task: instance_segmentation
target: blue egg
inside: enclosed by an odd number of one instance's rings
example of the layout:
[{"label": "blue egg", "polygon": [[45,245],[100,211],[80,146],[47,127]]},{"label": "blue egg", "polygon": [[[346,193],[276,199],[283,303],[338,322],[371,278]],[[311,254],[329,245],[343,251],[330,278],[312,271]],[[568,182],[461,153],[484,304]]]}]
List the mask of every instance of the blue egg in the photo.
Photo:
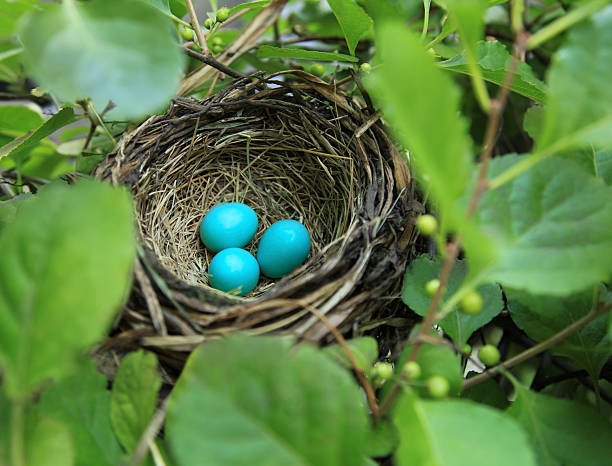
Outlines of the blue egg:
[{"label": "blue egg", "polygon": [[245,250],[238,248],[227,248],[215,255],[210,263],[208,271],[210,284],[215,288],[219,290],[240,296],[244,296],[255,288],[259,279],[260,271],[258,263],[254,256]]},{"label": "blue egg", "polygon": [[303,224],[294,220],[281,220],[271,225],[264,233],[258,246],[257,257],[261,271],[265,275],[271,278],[279,278],[292,272],[304,262],[309,254],[311,246],[311,240],[309,232]]},{"label": "blue egg", "polygon": [[257,215],[251,207],[241,203],[226,203],[217,206],[210,210],[204,217],[200,226],[200,237],[205,246],[214,252],[217,252],[227,248],[239,248],[245,246],[253,237],[257,229],[258,222]]}]

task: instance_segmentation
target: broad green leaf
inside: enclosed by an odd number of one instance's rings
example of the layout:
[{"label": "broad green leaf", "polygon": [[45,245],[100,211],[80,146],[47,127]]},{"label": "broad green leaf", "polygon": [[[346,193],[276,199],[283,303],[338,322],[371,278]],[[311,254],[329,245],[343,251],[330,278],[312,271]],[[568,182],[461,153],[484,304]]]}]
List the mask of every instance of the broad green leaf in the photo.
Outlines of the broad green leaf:
[{"label": "broad green leaf", "polygon": [[27,435],[26,442],[26,464],[34,466],[70,466],[74,464],[75,450],[71,434],[66,425],[52,418],[44,417],[37,421],[31,432]]},{"label": "broad green leaf", "polygon": [[[539,342],[548,339],[584,316],[590,312],[595,306],[592,289],[578,294],[561,298],[555,297],[532,295],[526,292],[505,288],[509,308],[512,319],[529,337]],[[608,316],[604,314],[568,337],[558,345],[551,349],[552,353],[568,357],[581,368],[587,370],[596,381],[603,366],[612,354],[612,349],[607,333]],[[612,297],[602,288],[603,300],[612,302]]]},{"label": "broad green leaf", "polygon": [[526,434],[518,423],[495,409],[466,400],[430,401],[419,400],[413,393],[408,393],[399,400],[394,419],[400,434],[400,445],[395,457],[398,465],[459,466],[489,466],[493,463],[497,466],[535,466],[534,455],[530,448]]},{"label": "broad green leaf", "polygon": [[367,442],[367,452],[368,456],[376,458],[385,457],[391,454],[396,450],[399,443],[399,435],[396,427],[390,420],[384,419],[379,419],[373,427]]},{"label": "broad green leaf", "polygon": [[272,58],[295,59],[299,59],[319,61],[338,61],[357,62],[359,58],[337,53],[313,51],[290,47],[288,48],[282,48],[264,45],[258,48],[258,50],[256,54],[257,58]]},{"label": "broad green leaf", "polygon": [[535,147],[535,153],[551,153],[570,148],[591,145],[612,145],[612,88],[609,84],[612,80],[612,64],[610,44],[612,43],[612,5],[593,15],[592,20],[580,23],[571,30],[566,45],[558,51],[548,73],[549,95],[546,108],[546,115],[541,136]]},{"label": "broad green leaf", "polygon": [[[378,358],[378,345],[376,339],[367,336],[355,338],[346,341],[359,368],[368,373],[370,368]],[[353,368],[343,348],[339,344],[335,344],[325,347],[322,351],[336,361],[348,368]]]},{"label": "broad green leaf", "polygon": [[388,118],[402,143],[411,150],[410,159],[416,167],[416,172],[437,203],[442,214],[453,215],[455,201],[463,195],[470,177],[472,162],[471,144],[465,119],[458,114],[460,97],[459,91],[448,75],[434,65],[432,59],[423,49],[418,37],[406,29],[401,21],[384,21],[377,29],[377,48],[383,65],[371,73],[371,79],[367,80],[368,88],[381,102]]},{"label": "broad green leaf", "polygon": [[362,396],[358,387],[347,371],[309,345],[301,345],[291,349],[291,341],[276,337],[250,337],[239,335],[201,345],[192,353],[182,374],[173,391],[167,411],[166,435],[173,455],[180,466],[243,464],[247,457],[249,465],[362,465],[365,454],[367,433],[367,418]]},{"label": "broad green leaf", "polygon": [[119,464],[122,457],[121,448],[113,433],[109,417],[110,393],[106,388],[107,378],[96,372],[93,361],[87,361],[77,372],[59,382],[54,384],[43,392],[38,408],[39,414],[43,416],[48,416],[61,422],[67,427],[71,434],[75,451],[75,464],[91,466],[115,466]]},{"label": "broad green leaf", "polygon": [[0,148],[0,159],[7,156],[17,159],[22,158],[26,153],[34,148],[41,140],[50,135],[59,129],[75,121],[74,110],[70,107],[65,107],[34,129],[22,136],[14,140],[10,143]]},{"label": "broad green leaf", "polygon": [[90,98],[100,112],[110,100],[118,106],[108,114],[118,118],[136,118],[165,106],[175,94],[182,72],[184,58],[168,19],[161,12],[141,2],[116,0],[95,0],[84,3],[77,3],[73,0],[65,0],[61,6],[56,5],[30,17],[20,34],[24,47],[24,62],[36,80],[64,101],[74,101],[86,97]]},{"label": "broad green leaf", "polygon": [[[612,236],[609,229],[612,224],[612,190],[579,168],[574,162],[559,158],[544,161],[497,189],[487,191],[480,201],[477,213],[483,231],[499,245],[501,255],[498,263],[489,269],[487,279],[491,282],[498,282],[505,286],[522,289],[532,293],[566,296],[607,280],[612,272]],[[492,160],[489,175],[494,176],[513,166],[521,159],[513,154]]]},{"label": "broad green leaf", "polygon": [[446,1],[450,17],[458,29],[468,67],[476,95],[483,106],[489,105],[487,91],[478,62],[478,48],[477,44],[479,40],[483,39],[484,25],[484,15],[487,8],[487,0],[448,0]]},{"label": "broad green leaf", "polygon": [[[510,54],[502,43],[497,41],[479,42],[475,52],[476,62],[482,76],[485,80],[498,85],[502,85],[507,71],[512,58]],[[529,98],[539,103],[543,103],[546,97],[546,85],[536,77],[529,65],[521,61],[511,87],[512,91]],[[439,63],[439,66],[447,70],[465,74],[471,74],[466,53],[465,52]]]},{"label": "broad green leaf", "polygon": [[[454,306],[448,316],[438,323],[453,340],[459,347],[463,346],[474,332],[486,324],[501,312],[504,306],[499,286],[495,284],[480,285],[476,290],[483,296],[483,310],[477,315],[468,315],[461,312]],[[441,261],[438,257],[431,261],[426,255],[422,255],[411,262],[405,273],[402,290],[402,298],[405,304],[418,314],[424,316],[427,312],[431,299],[425,290],[426,283],[440,275]],[[456,292],[462,285],[468,272],[467,262],[459,259],[454,266],[445,293],[447,298]]]},{"label": "broad green leaf", "polygon": [[187,13],[187,9],[185,0],[169,0],[169,4],[171,12],[176,16],[179,18],[183,18]]},{"label": "broad green leaf", "polygon": [[32,0],[12,0],[8,1],[3,1],[0,10],[0,39],[4,39],[14,34],[17,28],[20,18],[26,13],[34,8],[35,4]]},{"label": "broad green leaf", "polygon": [[612,150],[599,150],[594,153],[597,176],[603,180],[608,186],[612,186]]},{"label": "broad green leaf", "polygon": [[506,395],[494,379],[487,379],[462,391],[460,398],[469,399],[478,403],[486,405],[503,410],[508,406],[509,402]]},{"label": "broad green leaf", "polygon": [[38,196],[21,204],[14,222],[6,226],[0,234],[3,251],[0,260],[0,360],[7,392],[12,397],[26,397],[46,379],[63,376],[73,367],[76,356],[104,335],[123,298],[127,286],[134,254],[134,238],[132,222],[132,205],[126,192],[97,182],[83,181],[72,187],[58,183],[41,190]]},{"label": "broad green leaf", "polygon": [[562,464],[570,466],[610,464],[610,440],[612,436],[612,425],[598,414],[589,406],[567,400],[549,397],[532,391],[515,382],[516,399],[506,412],[506,416],[516,419],[529,434],[529,439],[537,456],[539,465],[545,466]]},{"label": "broad green leaf", "polygon": [[166,14],[170,14],[171,13],[170,9],[169,2],[168,0],[139,0],[145,3],[149,4]]},{"label": "broad green leaf", "polygon": [[363,9],[362,7],[357,4],[356,0],[328,0],[328,3],[337,19],[345,36],[350,55],[354,55],[355,49],[360,39],[369,33],[372,29],[373,21]]},{"label": "broad green leaf", "polygon": [[161,385],[161,379],[157,369],[157,357],[152,353],[146,353],[141,350],[129,354],[123,359],[114,380],[110,405],[110,417],[113,428],[119,440],[128,453],[133,451],[149,423],[155,411],[158,391]]},{"label": "broad green leaf", "polygon": [[34,129],[35,129],[44,123],[44,119],[40,113],[25,106],[7,105],[5,106],[0,106],[0,133],[2,133],[13,137]]}]

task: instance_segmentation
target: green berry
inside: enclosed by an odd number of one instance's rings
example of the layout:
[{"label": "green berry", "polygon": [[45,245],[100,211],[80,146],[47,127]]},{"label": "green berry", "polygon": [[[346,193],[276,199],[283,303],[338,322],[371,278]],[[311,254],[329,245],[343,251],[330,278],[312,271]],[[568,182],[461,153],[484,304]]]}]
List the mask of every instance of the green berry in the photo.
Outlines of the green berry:
[{"label": "green berry", "polygon": [[365,62],[360,65],[360,71],[364,73],[368,73],[372,70],[372,66],[367,62]]},{"label": "green berry", "polygon": [[466,355],[471,355],[472,351],[472,349],[471,345],[467,344],[465,344],[462,348],[462,353]]},{"label": "green berry", "polygon": [[386,380],[390,379],[393,375],[393,368],[391,364],[387,362],[376,362],[374,365],[375,372],[381,379]]},{"label": "green berry", "polygon": [[315,63],[311,66],[310,71],[311,73],[316,76],[322,76],[325,72],[325,68],[323,64],[319,63]]},{"label": "green berry", "polygon": [[221,53],[224,49],[225,48],[221,45],[217,44],[213,44],[211,48],[211,51],[215,54]]},{"label": "green berry", "polygon": [[207,18],[204,22],[204,26],[205,28],[210,30],[214,25],[214,23],[212,19],[211,18]]},{"label": "green berry", "polygon": [[460,308],[463,313],[470,315],[475,315],[479,313],[482,309],[483,303],[483,299],[481,295],[476,290],[472,290],[467,293],[463,297],[460,302]]},{"label": "green berry", "polygon": [[224,40],[220,37],[218,36],[216,36],[211,39],[211,43],[213,46],[216,45],[224,45]]},{"label": "green berry", "polygon": [[488,344],[482,347],[478,352],[478,357],[482,363],[488,366],[493,366],[497,364],[500,360],[500,354],[498,349],[493,345]]},{"label": "green berry", "polygon": [[434,398],[438,399],[445,398],[448,394],[450,387],[447,379],[439,375],[435,375],[430,377],[427,381],[427,388],[430,395]]},{"label": "green berry", "polygon": [[427,214],[428,215],[422,215],[417,218],[416,223],[417,228],[422,235],[430,236],[436,233],[438,229],[438,223],[435,217],[431,215]]},{"label": "green berry", "polygon": [[440,286],[440,281],[437,279],[432,279],[426,283],[425,288],[426,293],[430,296],[432,296],[436,293]]},{"label": "green berry", "polygon": [[194,31],[191,29],[186,27],[184,28],[183,28],[181,32],[182,36],[185,41],[189,41],[193,40],[194,36]]},{"label": "green berry", "polygon": [[217,11],[216,16],[216,20],[219,22],[224,22],[228,18],[230,14],[230,10],[225,7],[223,7]]},{"label": "green berry", "polygon": [[421,368],[419,364],[415,361],[409,361],[405,363],[402,369],[402,373],[409,379],[418,379],[421,374]]}]

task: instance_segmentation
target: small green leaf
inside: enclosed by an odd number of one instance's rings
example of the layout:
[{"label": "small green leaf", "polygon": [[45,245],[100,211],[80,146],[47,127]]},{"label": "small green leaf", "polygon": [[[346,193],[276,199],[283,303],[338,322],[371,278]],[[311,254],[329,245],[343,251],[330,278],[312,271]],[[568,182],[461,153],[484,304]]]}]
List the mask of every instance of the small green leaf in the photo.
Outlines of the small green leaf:
[{"label": "small green leaf", "polygon": [[497,466],[535,466],[534,456],[530,448],[527,436],[519,424],[499,411],[467,400],[425,401],[420,400],[410,391],[400,399],[394,415],[394,420],[400,434],[400,445],[396,454],[396,460],[399,465],[458,466],[489,466],[493,463]]},{"label": "small green leaf", "polygon": [[388,119],[394,124],[394,128],[401,141],[411,150],[410,157],[416,167],[416,172],[426,189],[430,190],[443,216],[457,215],[455,203],[464,193],[470,178],[472,163],[472,149],[465,119],[459,115],[460,92],[448,75],[435,66],[431,58],[424,50],[418,38],[404,27],[401,21],[384,21],[377,28],[377,46],[383,66],[373,71],[366,83],[374,96],[380,99]]},{"label": "small green leaf", "polygon": [[37,421],[32,431],[28,433],[26,440],[27,445],[26,456],[26,464],[34,466],[70,466],[74,464],[75,452],[71,434],[66,425],[52,418],[44,417]]},{"label": "small green leaf", "polygon": [[612,427],[608,421],[598,415],[593,409],[588,406],[566,400],[546,396],[529,390],[518,383],[514,383],[516,398],[512,405],[506,412],[506,416],[516,419],[524,428],[529,435],[529,439],[538,457],[538,464],[545,466],[562,464],[567,465],[599,465],[608,464],[610,460],[610,438],[612,438]]},{"label": "small green leaf", "polygon": [[252,1],[241,3],[235,6],[230,9],[230,15],[247,8],[261,8],[265,6],[270,3],[271,0],[255,0],[253,1]]},{"label": "small green leaf", "polygon": [[356,47],[360,39],[369,33],[372,29],[373,21],[363,9],[355,0],[328,0],[328,3],[337,19],[345,36],[350,55],[354,55]]},{"label": "small green leaf", "polygon": [[[453,307],[448,315],[438,323],[442,328],[453,340],[459,347],[463,346],[475,331],[485,325],[501,312],[504,306],[499,286],[495,284],[486,284],[476,288],[483,298],[483,304],[482,311],[475,315],[468,315],[459,311],[457,305]],[[402,290],[402,299],[413,311],[422,316],[426,315],[431,299],[425,289],[425,284],[431,280],[438,277],[441,269],[441,261],[437,257],[433,260],[428,259],[427,255],[422,255],[411,262],[405,273]],[[447,287],[445,297],[451,296],[460,288],[468,273],[467,262],[460,260],[455,262]]]},{"label": "small green leaf", "polygon": [[[498,282],[505,286],[523,289],[532,293],[566,296],[607,280],[612,272],[612,237],[609,232],[612,221],[612,191],[602,183],[585,172],[572,161],[559,158],[545,160],[498,189],[486,191],[479,204],[477,215],[484,232],[500,246],[500,261],[490,268],[486,278],[491,282]],[[515,165],[521,159],[513,154],[492,160],[489,173],[492,177]]]},{"label": "small green leaf", "polygon": [[20,37],[24,45],[24,61],[34,78],[64,101],[74,101],[86,97],[90,97],[99,112],[111,101],[118,106],[108,114],[118,118],[136,118],[165,106],[174,95],[183,72],[184,55],[177,43],[169,19],[156,9],[142,2],[115,0],[95,0],[85,3],[66,0],[60,6],[52,5],[43,12],[31,16],[22,29]]},{"label": "small green leaf", "polygon": [[609,186],[612,186],[612,150],[600,150],[595,152],[595,164],[597,175],[600,178]]},{"label": "small green leaf", "polygon": [[104,335],[125,294],[134,255],[134,243],[131,202],[126,192],[97,182],[83,181],[73,187],[58,183],[47,187],[34,198],[21,203],[14,221],[0,232],[0,244],[7,245],[0,257],[0,358],[7,393],[12,397],[26,397],[46,379],[65,375],[73,367],[76,356]]},{"label": "small green leaf", "polygon": [[248,457],[248,465],[362,465],[367,445],[367,417],[362,395],[352,377],[342,368],[311,346],[305,344],[292,348],[290,340],[276,337],[250,337],[239,335],[203,344],[192,353],[183,372],[172,393],[167,412],[166,434],[173,455],[180,466],[243,464]]},{"label": "small green leaf", "polygon": [[[512,57],[501,42],[495,41],[486,41],[478,44],[475,54],[477,64],[484,79],[499,86],[503,84]],[[539,103],[543,103],[546,97],[546,85],[536,77],[529,65],[521,61],[511,86],[512,91],[529,98]],[[447,70],[465,74],[471,74],[466,54],[462,53],[439,63],[439,66]],[[529,110],[534,108],[538,109],[541,107],[533,107]],[[534,135],[530,134],[535,140]]]},{"label": "small green leaf", "polygon": [[119,464],[122,456],[121,448],[113,433],[109,417],[110,392],[106,390],[106,381],[105,377],[96,372],[93,361],[87,361],[76,373],[53,385],[43,392],[38,408],[39,413],[43,416],[48,416],[62,422],[67,427],[71,434],[75,451],[75,464],[91,466],[115,466]]},{"label": "small green leaf", "polygon": [[[376,339],[368,336],[349,339],[347,343],[359,368],[367,372],[370,367],[374,364],[378,357],[378,345]],[[325,347],[322,351],[336,361],[348,368],[353,368],[343,348],[339,344],[335,344]]]},{"label": "small green leaf", "polygon": [[128,452],[132,452],[137,445],[140,438],[147,427],[155,411],[158,392],[161,385],[161,379],[157,369],[157,357],[152,353],[146,353],[142,350],[128,354],[122,361],[114,381],[110,404],[110,419],[115,432],[120,442]]},{"label": "small green leaf", "polygon": [[544,107],[540,105],[535,105],[528,108],[524,115],[523,126],[525,130],[534,141],[538,140],[542,130],[543,121],[544,117]]},{"label": "small green leaf", "polygon": [[612,80],[612,61],[610,57],[610,45],[612,41],[612,5],[591,16],[593,20],[582,22],[571,30],[566,45],[558,51],[548,72],[549,94],[545,111],[546,115],[541,136],[536,145],[535,153],[552,153],[571,148],[591,145],[612,145],[612,88],[609,84]]},{"label": "small green leaf", "polygon": [[50,118],[36,128],[30,131],[23,136],[16,139],[10,143],[0,148],[0,159],[6,156],[10,156],[14,159],[19,159],[23,155],[33,149],[41,140],[50,135],[59,129],[75,121],[74,110],[70,107],[64,107]]},{"label": "small green leaf", "polygon": [[342,54],[337,53],[313,51],[296,48],[282,48],[264,45],[258,48],[258,50],[256,54],[257,58],[272,58],[295,59],[300,59],[314,61],[335,61],[358,62],[358,58]]},{"label": "small green leaf", "polygon": [[[529,337],[539,342],[546,340],[589,313],[594,308],[593,292],[589,290],[578,294],[562,298],[532,295],[521,291],[505,288],[509,308],[512,319]],[[569,336],[557,346],[551,349],[552,353],[568,357],[581,368],[587,370],[594,380],[598,379],[603,366],[612,354],[612,350],[607,334],[608,315],[603,315],[591,322],[581,329]],[[606,301],[612,301],[612,296],[601,286],[601,290],[604,295],[602,299]]]}]

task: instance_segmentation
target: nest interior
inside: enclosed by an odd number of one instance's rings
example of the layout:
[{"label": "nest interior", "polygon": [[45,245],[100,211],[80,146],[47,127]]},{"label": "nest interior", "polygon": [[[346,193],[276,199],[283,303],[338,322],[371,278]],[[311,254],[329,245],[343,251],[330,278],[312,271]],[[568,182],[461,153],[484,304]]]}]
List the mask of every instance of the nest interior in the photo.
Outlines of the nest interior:
[{"label": "nest interior", "polygon": [[[142,249],[132,296],[116,325],[113,343],[132,344],[153,348],[170,360],[184,361],[185,354],[202,341],[236,330],[254,333],[287,333],[320,342],[329,336],[329,327],[311,313],[314,307],[343,331],[355,330],[357,324],[377,319],[397,294],[400,278],[414,242],[409,219],[418,204],[414,199],[408,169],[371,106],[306,73],[294,72],[285,75],[255,76],[237,80],[208,100],[196,101],[180,98],[174,101],[166,114],[151,117],[122,140],[97,169],[96,176],[129,186],[134,196]],[[310,231],[314,246],[306,263],[290,275],[276,281],[262,279],[255,291],[242,299],[209,288],[206,271],[212,255],[199,241],[199,223],[206,212],[221,202],[243,202],[254,208],[259,218],[258,232],[247,248],[254,252],[262,232],[275,221],[290,218],[303,222]]]}]

